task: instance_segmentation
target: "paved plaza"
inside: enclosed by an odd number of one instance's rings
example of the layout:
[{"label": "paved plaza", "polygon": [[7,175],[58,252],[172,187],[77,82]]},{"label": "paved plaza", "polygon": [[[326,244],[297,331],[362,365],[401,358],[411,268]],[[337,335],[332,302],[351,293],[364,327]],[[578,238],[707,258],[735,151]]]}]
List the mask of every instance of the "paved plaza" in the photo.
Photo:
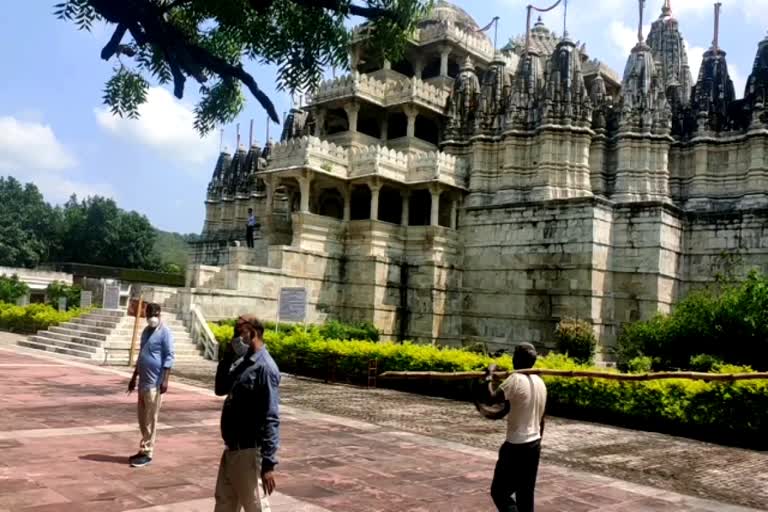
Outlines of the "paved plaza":
[{"label": "paved plaza", "polygon": [[[156,460],[150,467],[139,469],[128,468],[126,457],[137,450],[138,434],[135,419],[135,397],[125,397],[126,370],[107,369],[30,353],[6,346],[0,349],[0,411],[0,444],[4,456],[0,462],[0,511],[157,511],[199,512],[212,510],[212,495],[221,448],[218,423],[221,400],[202,388],[175,381],[163,405]],[[493,511],[487,492],[495,458],[494,450],[452,441],[436,432],[419,433],[343,414],[324,414],[301,404],[302,390],[311,401],[321,384],[285,376],[281,460],[278,470],[278,491],[263,508],[272,512],[415,511]],[[623,511],[728,512],[758,510],[701,499],[545,462],[540,472],[537,512]],[[357,390],[343,386],[323,386],[331,393],[368,393],[369,403],[394,392]],[[356,405],[353,399],[345,407]]]}]

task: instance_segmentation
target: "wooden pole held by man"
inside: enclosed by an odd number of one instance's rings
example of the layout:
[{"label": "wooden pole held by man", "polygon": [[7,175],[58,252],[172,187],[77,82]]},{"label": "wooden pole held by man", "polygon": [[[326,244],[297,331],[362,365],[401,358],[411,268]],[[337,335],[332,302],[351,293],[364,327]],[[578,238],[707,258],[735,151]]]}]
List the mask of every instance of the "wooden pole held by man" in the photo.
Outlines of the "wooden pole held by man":
[{"label": "wooden pole held by man", "polygon": [[138,302],[135,312],[135,317],[130,349],[129,356],[129,360],[128,364],[130,368],[135,364],[135,355],[139,329],[139,324],[143,309],[143,299],[140,295]]}]

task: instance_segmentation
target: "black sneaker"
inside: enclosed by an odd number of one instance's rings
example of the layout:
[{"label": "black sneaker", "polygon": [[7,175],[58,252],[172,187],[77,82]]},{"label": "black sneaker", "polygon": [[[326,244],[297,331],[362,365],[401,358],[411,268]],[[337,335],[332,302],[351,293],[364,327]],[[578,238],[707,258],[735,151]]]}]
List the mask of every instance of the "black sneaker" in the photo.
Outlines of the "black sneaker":
[{"label": "black sneaker", "polygon": [[136,459],[145,455],[143,452],[137,452],[136,454],[132,455],[127,459],[130,461],[132,461]]},{"label": "black sneaker", "polygon": [[152,459],[148,456],[144,454],[142,454],[135,458],[130,461],[130,465],[133,467],[142,467],[147,465],[151,463]]}]

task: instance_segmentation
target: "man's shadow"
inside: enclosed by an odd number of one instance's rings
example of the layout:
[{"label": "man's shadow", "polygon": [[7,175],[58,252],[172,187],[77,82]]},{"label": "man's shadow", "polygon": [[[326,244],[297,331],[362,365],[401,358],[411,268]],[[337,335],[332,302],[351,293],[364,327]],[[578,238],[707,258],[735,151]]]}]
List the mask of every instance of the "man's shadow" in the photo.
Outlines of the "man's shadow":
[{"label": "man's shadow", "polygon": [[100,454],[89,454],[78,457],[80,460],[109,463],[121,464],[128,465],[129,461],[127,457],[123,456],[108,455]]}]

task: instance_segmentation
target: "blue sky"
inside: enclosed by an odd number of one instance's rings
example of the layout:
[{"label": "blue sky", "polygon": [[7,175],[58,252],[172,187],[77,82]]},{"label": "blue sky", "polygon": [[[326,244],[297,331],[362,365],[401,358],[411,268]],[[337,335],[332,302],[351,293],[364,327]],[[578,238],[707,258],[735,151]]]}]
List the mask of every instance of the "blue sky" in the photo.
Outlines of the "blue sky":
[{"label": "blue sky", "polygon": [[[77,31],[73,26],[52,17],[54,0],[9,1],[0,23],[0,175],[12,175],[23,181],[35,181],[50,202],[63,202],[72,192],[82,196],[97,194],[114,197],[122,207],[145,213],[158,228],[183,232],[199,232],[203,222],[205,189],[218,153],[219,132],[201,140],[192,129],[192,110],[197,93],[193,83],[189,81],[185,100],[177,101],[167,90],[153,87],[139,121],[115,119],[101,105],[102,88],[114,64],[100,60],[99,53],[112,31],[100,26],[91,33]],[[589,56],[602,60],[621,73],[636,36],[637,4],[635,0],[570,0],[568,29],[572,38],[586,42]],[[723,0],[721,47],[728,51],[729,65],[740,97],[751,68],[758,42],[765,37],[768,26],[768,0]],[[712,43],[713,3],[700,0],[672,0],[673,9],[689,46],[694,80],[703,50]],[[526,0],[456,1],[483,26],[494,16],[499,15],[499,46],[503,45],[509,37],[524,32]],[[274,68],[253,65],[250,69],[282,113],[290,107],[290,98],[274,90]],[[264,143],[266,115],[252,99],[239,120],[243,139],[247,141],[249,120],[255,119],[255,140]],[[543,16],[545,24],[559,32],[562,26],[562,12],[559,8]],[[663,0],[648,0],[646,11],[647,24],[658,16]],[[235,124],[225,127],[224,146],[235,147]],[[272,125],[272,137],[278,136],[280,128]]]}]

